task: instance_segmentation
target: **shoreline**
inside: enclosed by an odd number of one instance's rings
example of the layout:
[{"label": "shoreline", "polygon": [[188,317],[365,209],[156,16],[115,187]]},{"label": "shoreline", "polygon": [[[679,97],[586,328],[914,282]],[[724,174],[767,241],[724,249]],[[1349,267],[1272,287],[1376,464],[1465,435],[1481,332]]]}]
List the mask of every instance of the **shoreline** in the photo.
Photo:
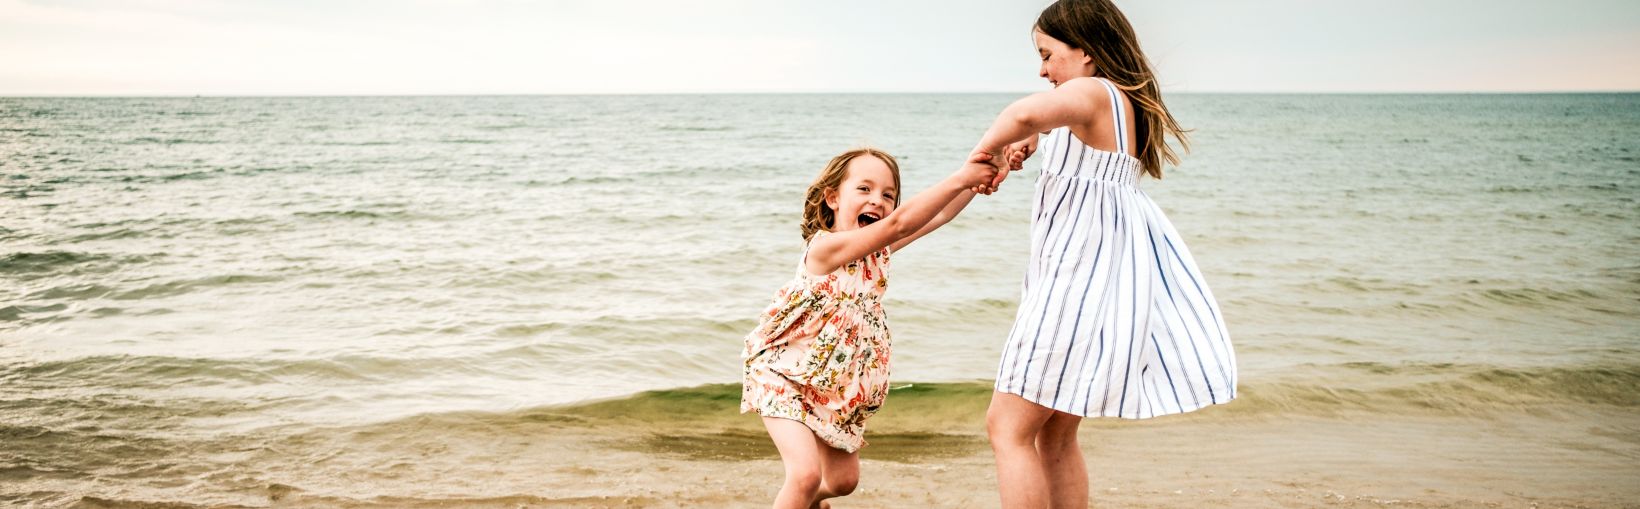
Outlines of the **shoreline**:
[{"label": "shoreline", "polygon": [[[1263,414],[1235,407],[1258,407],[1259,392],[1243,390],[1239,400],[1187,414],[1142,420],[1088,419],[1080,434],[1090,473],[1090,504],[1096,507],[1409,507],[1413,508],[1526,507],[1609,508],[1639,507],[1640,416],[1620,405],[1581,405],[1476,416],[1372,414],[1345,409],[1331,415]],[[273,444],[239,459],[262,468],[254,476],[233,465],[221,470],[257,480],[227,492],[211,491],[179,501],[139,487],[111,490],[89,489],[57,500],[71,507],[766,507],[782,480],[780,461],[755,415],[737,414],[739,385],[717,384],[564,407],[544,407],[514,413],[456,412],[355,427],[321,429],[269,439]],[[998,507],[994,467],[982,425],[990,384],[900,384],[868,428],[859,491],[834,502],[835,507]]]}]

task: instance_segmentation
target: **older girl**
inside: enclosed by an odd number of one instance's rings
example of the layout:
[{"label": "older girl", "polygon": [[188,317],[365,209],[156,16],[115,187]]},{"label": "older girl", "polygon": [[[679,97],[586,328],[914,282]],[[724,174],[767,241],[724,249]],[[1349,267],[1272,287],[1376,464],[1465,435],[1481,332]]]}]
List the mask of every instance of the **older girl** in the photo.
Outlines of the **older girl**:
[{"label": "older girl", "polygon": [[1223,316],[1188,248],[1160,208],[1137,186],[1142,175],[1160,179],[1163,162],[1177,163],[1176,154],[1163,137],[1171,135],[1184,144],[1183,133],[1163,102],[1157,82],[1127,20],[1109,0],[1060,0],[1042,11],[1032,33],[1041,59],[1040,74],[1055,88],[1020,100],[1006,107],[982,139],[976,152],[997,153],[1008,147],[1011,162],[1041,146],[1043,171],[1036,184],[1031,231],[1032,246],[1020,308],[1004,347],[987,420],[1004,508],[1087,507],[1088,476],[1077,438],[1077,428],[1085,416],[1137,419],[1187,412],[1235,398],[1237,367]]}]

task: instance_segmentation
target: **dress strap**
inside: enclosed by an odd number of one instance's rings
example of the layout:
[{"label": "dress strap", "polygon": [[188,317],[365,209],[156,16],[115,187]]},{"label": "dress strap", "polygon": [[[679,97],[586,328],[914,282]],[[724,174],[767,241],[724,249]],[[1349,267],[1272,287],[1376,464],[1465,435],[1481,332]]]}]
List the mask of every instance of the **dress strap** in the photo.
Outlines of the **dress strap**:
[{"label": "dress strap", "polygon": [[815,232],[809,239],[805,241],[803,248],[802,255],[799,259],[796,268],[796,274],[800,277],[808,275],[807,268],[807,257],[814,241],[821,236],[831,232],[821,229]]},{"label": "dress strap", "polygon": [[1124,110],[1121,92],[1115,85],[1105,78],[1098,78],[1110,94],[1113,118],[1113,128],[1117,152],[1123,154],[1128,154],[1125,132],[1125,120],[1126,114]]}]

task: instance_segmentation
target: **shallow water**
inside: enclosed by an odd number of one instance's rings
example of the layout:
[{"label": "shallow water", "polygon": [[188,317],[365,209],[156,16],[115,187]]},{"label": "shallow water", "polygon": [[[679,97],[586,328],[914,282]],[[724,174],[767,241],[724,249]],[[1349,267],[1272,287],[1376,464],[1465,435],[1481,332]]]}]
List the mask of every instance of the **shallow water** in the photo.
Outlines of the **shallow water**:
[{"label": "shallow water", "polygon": [[[234,459],[291,439],[354,448],[358,433],[482,413],[508,423],[594,399],[637,404],[636,392],[737,381],[740,340],[760,308],[796,266],[801,192],[828,157],[855,144],[872,143],[900,157],[908,190],[918,190],[956,167],[1008,95],[717,96],[91,99],[0,99],[0,434],[7,439],[0,466],[8,501],[130,490],[141,500],[189,500],[233,486],[261,491],[285,474],[234,470]],[[1168,100],[1192,135],[1194,151],[1162,180],[1141,183],[1184,234],[1224,310],[1242,368],[1243,397],[1223,412],[1273,421],[1298,416],[1427,414],[1484,430],[1500,415],[1539,413],[1599,433],[1635,432],[1640,352],[1640,94],[1581,95],[1179,95]],[[995,196],[979,198],[957,221],[897,256],[887,306],[895,336],[895,383],[989,379],[1014,311],[1023,269],[1033,160]],[[1601,423],[1578,423],[1584,411],[1606,416]]]}]

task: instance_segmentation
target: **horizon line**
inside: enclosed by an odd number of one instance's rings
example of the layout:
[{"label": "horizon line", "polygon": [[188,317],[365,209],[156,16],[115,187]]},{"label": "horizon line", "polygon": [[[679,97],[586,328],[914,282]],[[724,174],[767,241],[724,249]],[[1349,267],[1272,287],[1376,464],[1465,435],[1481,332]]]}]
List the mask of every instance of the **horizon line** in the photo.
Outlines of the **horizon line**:
[{"label": "horizon line", "polygon": [[[533,92],[511,93],[486,92],[466,93],[356,93],[226,94],[204,93],[69,94],[0,93],[0,98],[11,99],[133,98],[341,98],[392,97],[533,97],[560,96],[664,96],[801,95],[993,95],[1008,94],[1029,95],[1043,90],[1025,91],[690,91],[668,92]],[[1466,90],[1326,91],[1163,91],[1167,95],[1562,95],[1585,94],[1629,94],[1640,93],[1640,89],[1589,89],[1585,90]]]}]

